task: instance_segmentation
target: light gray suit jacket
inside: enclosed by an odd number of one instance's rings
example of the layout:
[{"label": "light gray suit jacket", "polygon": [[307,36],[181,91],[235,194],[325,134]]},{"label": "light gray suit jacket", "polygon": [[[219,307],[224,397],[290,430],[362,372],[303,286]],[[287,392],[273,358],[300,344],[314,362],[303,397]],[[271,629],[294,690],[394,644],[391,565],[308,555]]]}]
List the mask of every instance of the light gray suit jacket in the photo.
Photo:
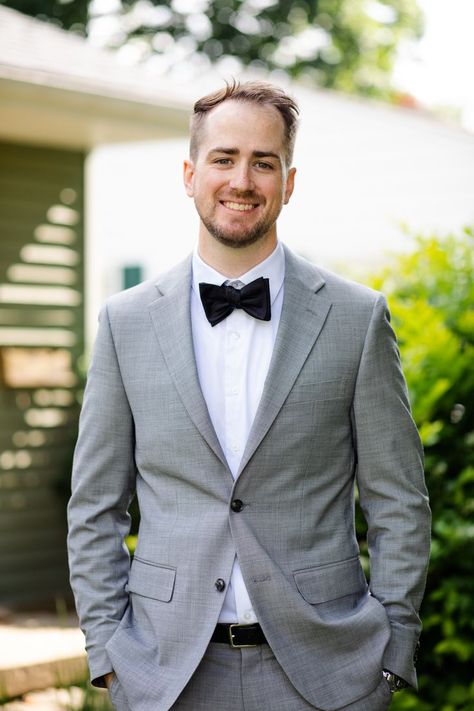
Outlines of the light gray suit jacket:
[{"label": "light gray suit jacket", "polygon": [[[424,588],[429,546],[430,515],[424,482],[420,442],[411,416],[397,349],[384,298],[376,292],[317,269],[285,248],[286,262],[284,304],[268,376],[236,482],[232,478],[208,414],[198,380],[193,352],[189,300],[192,261],[188,259],[154,283],[149,282],[112,297],[103,310],[85,395],[73,473],[73,492],[69,507],[71,580],[87,645],[93,680],[113,669],[132,711],[164,711],[172,705],[200,662],[215,627],[224,598],[214,583],[219,577],[228,583],[236,551],[251,601],[274,654],[299,693],[318,709],[333,711],[369,694],[379,683],[383,666],[416,685],[413,656],[420,630],[418,611]],[[369,526],[370,588],[362,571],[354,526],[354,482]],[[131,567],[123,540],[129,529],[128,506],[136,490],[142,515],[137,548]],[[229,505],[235,497],[244,501],[243,511],[233,512]]]}]

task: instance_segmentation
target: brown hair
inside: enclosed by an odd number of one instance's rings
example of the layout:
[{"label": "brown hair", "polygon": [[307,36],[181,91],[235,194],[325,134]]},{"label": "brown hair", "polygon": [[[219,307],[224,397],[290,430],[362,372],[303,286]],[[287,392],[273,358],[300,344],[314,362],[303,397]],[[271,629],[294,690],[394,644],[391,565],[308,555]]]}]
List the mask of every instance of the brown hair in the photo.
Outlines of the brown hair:
[{"label": "brown hair", "polygon": [[249,81],[242,84],[233,78],[232,83],[226,82],[226,87],[203,97],[194,104],[193,112],[190,123],[190,157],[195,160],[198,152],[199,144],[202,134],[202,130],[207,113],[226,100],[232,100],[273,106],[278,110],[283,119],[285,128],[285,157],[287,168],[291,166],[297,127],[299,110],[297,103],[281,89],[269,83],[260,81]]}]

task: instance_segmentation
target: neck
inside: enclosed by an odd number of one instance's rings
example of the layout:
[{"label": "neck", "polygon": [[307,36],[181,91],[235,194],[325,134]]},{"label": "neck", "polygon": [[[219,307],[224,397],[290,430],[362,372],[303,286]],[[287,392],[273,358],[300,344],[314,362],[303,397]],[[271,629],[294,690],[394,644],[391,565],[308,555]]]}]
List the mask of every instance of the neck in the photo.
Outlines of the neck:
[{"label": "neck", "polygon": [[203,261],[224,276],[231,278],[237,278],[244,274],[265,260],[275,250],[277,243],[276,233],[266,236],[257,242],[247,247],[237,248],[229,247],[218,242],[214,238],[201,235],[199,236],[198,249],[199,255]]}]

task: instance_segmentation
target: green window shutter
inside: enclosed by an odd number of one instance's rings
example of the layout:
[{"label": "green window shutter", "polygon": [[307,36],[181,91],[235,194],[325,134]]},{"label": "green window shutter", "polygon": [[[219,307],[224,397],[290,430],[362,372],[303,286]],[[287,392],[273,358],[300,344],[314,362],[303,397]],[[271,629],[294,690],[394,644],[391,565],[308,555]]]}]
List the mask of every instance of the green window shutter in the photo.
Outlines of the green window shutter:
[{"label": "green window shutter", "polygon": [[73,447],[76,436],[82,377],[79,368],[83,352],[83,273],[84,257],[83,234],[83,181],[84,155],[79,152],[5,143],[0,143],[0,605],[32,605],[47,602],[68,593],[65,535],[65,512]]}]

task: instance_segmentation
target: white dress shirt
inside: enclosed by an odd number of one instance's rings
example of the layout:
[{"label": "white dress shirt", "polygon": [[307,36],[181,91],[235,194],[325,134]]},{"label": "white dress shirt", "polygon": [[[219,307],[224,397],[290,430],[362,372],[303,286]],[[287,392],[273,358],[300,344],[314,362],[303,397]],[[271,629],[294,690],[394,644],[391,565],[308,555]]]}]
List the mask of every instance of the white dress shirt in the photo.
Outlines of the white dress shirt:
[{"label": "white dress shirt", "polygon": [[[232,474],[235,479],[261,397],[271,358],[280,318],[283,301],[285,262],[283,246],[279,243],[268,258],[237,279],[245,285],[262,276],[269,279],[271,306],[271,321],[262,321],[254,318],[241,309],[235,309],[229,316],[213,328],[207,320],[199,294],[199,282],[221,285],[226,281],[238,281],[224,276],[205,263],[200,257],[196,246],[193,256],[192,267],[191,319],[195,357],[200,384],[212,423]],[[239,563],[236,557],[220,616],[218,622],[251,624],[257,621],[242,575]]]}]

